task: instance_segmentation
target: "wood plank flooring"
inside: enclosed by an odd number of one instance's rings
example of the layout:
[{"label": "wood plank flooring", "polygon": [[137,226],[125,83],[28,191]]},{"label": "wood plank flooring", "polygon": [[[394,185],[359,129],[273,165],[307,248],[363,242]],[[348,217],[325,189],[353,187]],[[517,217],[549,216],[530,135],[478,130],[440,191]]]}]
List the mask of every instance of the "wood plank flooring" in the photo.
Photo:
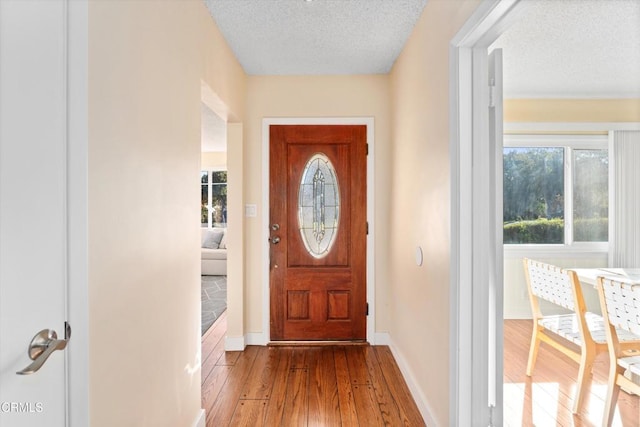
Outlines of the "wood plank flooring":
[{"label": "wood plank flooring", "polygon": [[[606,395],[609,362],[606,354],[599,355],[595,362],[590,390],[586,397],[583,410],[580,414],[573,415],[571,411],[579,365],[546,344],[541,344],[532,377],[527,377],[525,373],[532,330],[532,320],[504,320],[504,426],[601,426]],[[640,427],[640,398],[620,391],[613,426]]]},{"label": "wood plank flooring", "polygon": [[[347,426],[421,426],[425,425],[388,347],[382,346],[266,347],[249,346],[244,352],[224,352],[223,345],[226,328],[226,313],[203,336],[202,391],[202,406],[207,412],[207,426]],[[575,416],[571,412],[578,366],[571,360],[542,342],[533,375],[529,378],[525,374],[532,324],[531,320],[505,320],[504,325],[504,426],[600,426],[607,388],[608,362],[606,355],[600,355],[596,360],[593,376],[583,411]],[[613,426],[640,427],[640,398],[621,391]]]},{"label": "wood plank flooring", "polygon": [[305,346],[249,346],[242,352],[225,352],[223,347],[226,330],[226,313],[224,313],[204,335],[202,343],[202,405],[207,415],[207,427],[236,426],[403,426],[425,426],[424,422],[388,346],[349,345]]}]

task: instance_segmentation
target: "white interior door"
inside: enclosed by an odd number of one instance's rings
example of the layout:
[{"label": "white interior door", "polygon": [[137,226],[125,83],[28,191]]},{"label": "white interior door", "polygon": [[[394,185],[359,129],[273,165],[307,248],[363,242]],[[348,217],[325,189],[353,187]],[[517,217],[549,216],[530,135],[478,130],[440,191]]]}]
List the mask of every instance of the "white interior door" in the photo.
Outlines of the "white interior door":
[{"label": "white interior door", "polygon": [[[65,0],[0,0],[0,426],[64,426],[67,422],[66,352],[47,349],[48,359],[37,372],[26,376],[16,374],[33,362],[28,356],[27,348],[35,334],[44,329],[56,330],[60,340],[65,338],[68,227],[67,221],[67,5]],[[53,340],[48,343],[63,348],[65,343]]]}]

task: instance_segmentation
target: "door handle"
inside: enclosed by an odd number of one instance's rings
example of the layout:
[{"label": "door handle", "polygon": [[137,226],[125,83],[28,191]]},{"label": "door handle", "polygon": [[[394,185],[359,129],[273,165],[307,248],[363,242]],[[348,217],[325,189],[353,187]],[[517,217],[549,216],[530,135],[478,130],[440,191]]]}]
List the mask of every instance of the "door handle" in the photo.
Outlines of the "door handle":
[{"label": "door handle", "polygon": [[65,322],[65,339],[58,339],[57,334],[55,330],[43,329],[34,336],[28,348],[28,352],[29,358],[34,361],[23,370],[17,372],[18,375],[29,375],[38,371],[54,351],[65,349],[70,338],[71,333],[71,329],[68,323]]}]

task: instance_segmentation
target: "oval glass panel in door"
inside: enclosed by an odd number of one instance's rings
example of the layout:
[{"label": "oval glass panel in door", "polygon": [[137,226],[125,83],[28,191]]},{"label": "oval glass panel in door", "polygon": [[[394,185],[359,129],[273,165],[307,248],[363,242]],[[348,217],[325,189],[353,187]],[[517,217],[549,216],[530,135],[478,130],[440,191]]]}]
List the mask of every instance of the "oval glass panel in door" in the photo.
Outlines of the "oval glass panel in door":
[{"label": "oval glass panel in door", "polygon": [[340,198],[336,172],[331,162],[327,156],[321,153],[316,153],[307,162],[303,171],[299,190],[298,205],[298,217],[300,233],[306,249],[311,256],[318,259],[327,256],[335,240],[339,223]]}]

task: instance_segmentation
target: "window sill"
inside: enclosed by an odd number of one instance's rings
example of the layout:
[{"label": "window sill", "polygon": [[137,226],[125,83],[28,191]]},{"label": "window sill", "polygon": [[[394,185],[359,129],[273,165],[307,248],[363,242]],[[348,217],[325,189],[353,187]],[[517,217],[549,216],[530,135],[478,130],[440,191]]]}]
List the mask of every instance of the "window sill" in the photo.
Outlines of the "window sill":
[{"label": "window sill", "polygon": [[525,256],[530,257],[536,256],[539,257],[555,257],[578,258],[596,258],[608,256],[608,243],[589,245],[526,245],[528,244],[519,245],[507,244],[503,245],[505,258],[521,258]]}]

